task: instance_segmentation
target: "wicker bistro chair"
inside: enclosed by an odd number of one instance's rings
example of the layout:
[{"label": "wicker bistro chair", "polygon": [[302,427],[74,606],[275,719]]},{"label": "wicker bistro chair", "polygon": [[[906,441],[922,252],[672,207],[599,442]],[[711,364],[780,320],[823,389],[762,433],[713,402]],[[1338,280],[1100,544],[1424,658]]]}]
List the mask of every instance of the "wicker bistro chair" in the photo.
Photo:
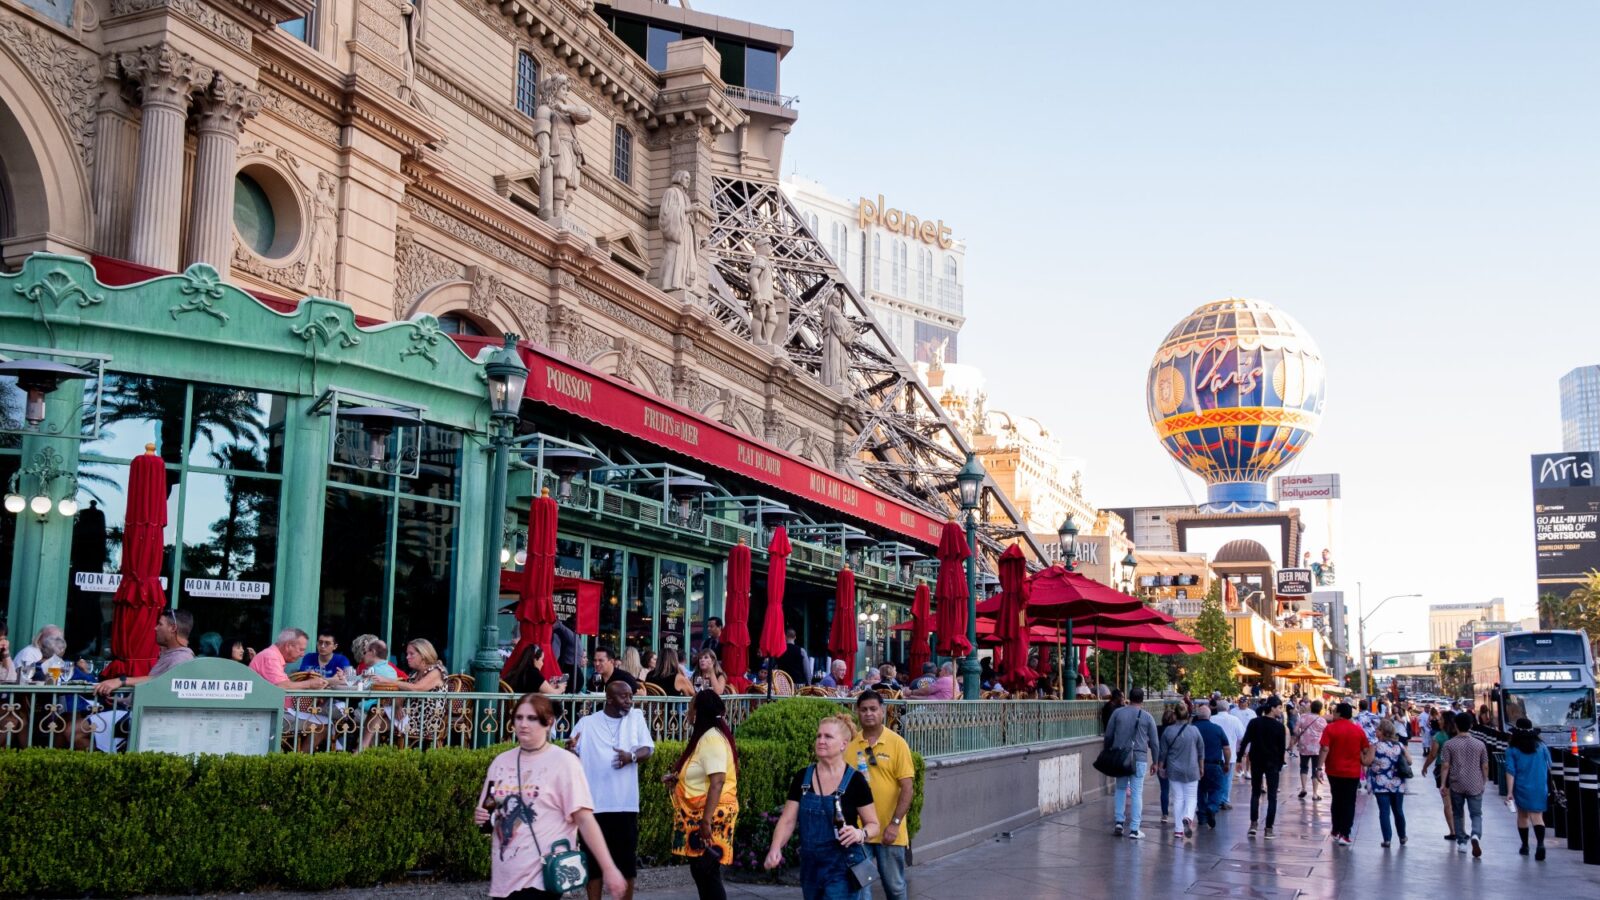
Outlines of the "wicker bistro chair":
[{"label": "wicker bistro chair", "polygon": [[[283,750],[287,752],[308,752],[322,742],[329,729],[331,720],[329,714],[330,700],[323,697],[304,697],[294,699],[285,711],[281,743]],[[315,672],[303,671],[292,674],[289,679],[291,690],[297,684],[305,682],[316,676]]]},{"label": "wicker bistro chair", "polygon": [[[447,730],[446,740],[456,739],[464,746],[470,745],[474,726],[474,703],[469,699],[455,699],[448,702]],[[453,674],[446,677],[446,692],[451,693],[470,693],[474,691],[475,681],[474,676],[463,674]]]},{"label": "wicker bistro chair", "polygon": [[642,693],[647,696],[658,696],[665,697],[666,693],[664,689],[658,685],[647,681],[641,681],[640,684]]},{"label": "wicker bistro chair", "polygon": [[785,672],[781,670],[775,670],[770,673],[773,696],[796,696],[796,687],[791,677]]},{"label": "wicker bistro chair", "polygon": [[[835,696],[835,694],[827,689],[819,686],[812,685],[808,685],[800,688],[795,696],[808,697],[819,697],[826,698]],[[775,693],[778,693],[775,683]]]}]

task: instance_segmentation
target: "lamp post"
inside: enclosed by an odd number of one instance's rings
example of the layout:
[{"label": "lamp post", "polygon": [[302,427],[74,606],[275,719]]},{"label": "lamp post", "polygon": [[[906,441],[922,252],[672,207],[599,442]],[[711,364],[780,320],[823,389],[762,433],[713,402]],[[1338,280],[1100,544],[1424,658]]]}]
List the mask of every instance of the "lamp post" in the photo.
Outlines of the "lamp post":
[{"label": "lamp post", "polygon": [[491,353],[485,364],[491,420],[489,431],[489,440],[494,452],[492,463],[489,502],[486,517],[486,537],[483,560],[484,598],[484,616],[479,648],[473,660],[474,681],[479,685],[497,685],[502,665],[499,648],[498,610],[500,589],[501,554],[506,530],[504,515],[506,500],[510,449],[514,439],[520,404],[528,373],[516,350],[517,334],[505,334],[503,346]]},{"label": "lamp post", "polygon": [[986,477],[985,471],[974,455],[969,453],[963,466],[956,476],[960,505],[965,515],[965,527],[969,553],[966,570],[968,586],[967,637],[971,648],[960,664],[963,698],[969,700],[978,700],[981,696],[980,667],[977,656],[976,614],[977,596],[977,562],[976,513],[981,487]]},{"label": "lamp post", "polygon": [[1136,587],[1135,582],[1137,566],[1137,561],[1131,549],[1121,562],[1122,580],[1126,587],[1124,592],[1132,595]]},{"label": "lamp post", "polygon": [[[1068,618],[1065,623],[1065,659],[1059,662],[1063,667],[1063,699],[1075,699],[1077,682],[1076,649],[1074,643],[1072,621]],[[1076,540],[1079,530],[1070,513],[1058,530],[1058,540],[1062,563],[1067,571],[1073,571],[1076,557]]]},{"label": "lamp post", "polygon": [[1361,691],[1363,704],[1365,704],[1369,689],[1369,670],[1370,662],[1368,658],[1364,632],[1364,623],[1373,615],[1382,608],[1384,604],[1393,599],[1410,598],[1419,598],[1424,595],[1418,593],[1387,596],[1370,612],[1360,616],[1358,620],[1358,636],[1361,670]]}]

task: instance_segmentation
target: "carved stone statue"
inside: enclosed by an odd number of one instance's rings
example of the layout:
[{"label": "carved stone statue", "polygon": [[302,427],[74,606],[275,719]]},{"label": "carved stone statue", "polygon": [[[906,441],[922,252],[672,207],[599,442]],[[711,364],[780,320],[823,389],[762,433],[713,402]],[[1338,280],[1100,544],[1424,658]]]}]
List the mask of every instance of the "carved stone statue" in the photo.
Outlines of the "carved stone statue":
[{"label": "carved stone statue", "polygon": [[929,372],[943,372],[945,367],[949,337],[944,337],[930,346]]},{"label": "carved stone statue", "polygon": [[633,382],[635,378],[635,372],[639,362],[639,343],[619,336],[616,340],[616,347],[619,354],[614,376],[624,381]]},{"label": "carved stone statue", "polygon": [[313,197],[313,246],[310,285],[320,296],[333,297],[337,259],[337,203],[338,181],[333,175],[318,172],[317,185]]},{"label": "carved stone statue", "polygon": [[405,36],[401,54],[402,58],[403,79],[400,91],[400,97],[420,109],[420,102],[415,89],[418,50],[422,20],[421,13],[416,0],[395,0],[404,24]]},{"label": "carved stone statue", "polygon": [[540,219],[559,223],[564,218],[571,194],[577,190],[583,158],[576,130],[576,125],[589,121],[594,113],[589,107],[571,95],[567,75],[557,73],[544,80],[539,86],[539,104],[536,110],[534,128],[536,142],[540,155]]},{"label": "carved stone statue", "polygon": [[774,303],[774,264],[772,258],[772,241],[767,235],[761,235],[754,240],[754,254],[750,264],[749,279],[752,320],[752,338],[756,344],[764,346],[781,346],[786,323],[779,323],[775,314]]},{"label": "carved stone statue", "polygon": [[822,353],[820,379],[825,386],[842,390],[846,385],[849,368],[848,348],[853,338],[853,326],[844,309],[845,292],[842,285],[835,285],[831,291],[822,316]]},{"label": "carved stone statue", "polygon": [[695,226],[695,205],[689,190],[691,179],[689,172],[681,170],[673,174],[671,183],[662,196],[659,213],[659,222],[664,244],[659,285],[664,292],[683,291],[687,300],[694,296],[697,279],[699,246]]}]

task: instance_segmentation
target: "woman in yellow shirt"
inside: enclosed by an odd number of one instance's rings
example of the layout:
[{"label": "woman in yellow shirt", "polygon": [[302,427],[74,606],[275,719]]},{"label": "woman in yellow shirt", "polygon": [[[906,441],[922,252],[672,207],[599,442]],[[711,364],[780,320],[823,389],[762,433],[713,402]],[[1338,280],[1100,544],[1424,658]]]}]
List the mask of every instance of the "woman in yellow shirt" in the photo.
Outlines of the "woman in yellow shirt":
[{"label": "woman in yellow shirt", "polygon": [[738,757],[733,732],[725,717],[725,706],[719,694],[705,688],[694,695],[689,708],[688,721],[691,731],[685,750],[672,771],[662,779],[672,791],[674,822],[671,853],[689,858],[689,866],[701,900],[726,900],[720,868],[732,862],[732,843],[739,806],[737,796]]}]

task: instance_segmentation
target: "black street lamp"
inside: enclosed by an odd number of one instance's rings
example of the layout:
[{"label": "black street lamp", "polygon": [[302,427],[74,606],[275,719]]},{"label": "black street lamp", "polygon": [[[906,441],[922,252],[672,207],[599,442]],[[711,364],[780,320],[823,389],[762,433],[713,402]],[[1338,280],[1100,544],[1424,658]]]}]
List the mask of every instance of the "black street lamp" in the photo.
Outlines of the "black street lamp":
[{"label": "black street lamp", "polygon": [[956,476],[960,505],[965,515],[965,525],[969,554],[966,571],[968,586],[967,635],[970,650],[960,663],[964,699],[977,700],[981,698],[981,675],[977,652],[976,617],[977,593],[977,562],[976,515],[981,487],[986,478],[986,472],[974,455],[969,453],[963,466]]},{"label": "black street lamp", "polygon": [[1137,566],[1137,561],[1131,549],[1121,562],[1122,578],[1123,582],[1126,586],[1126,592],[1132,594],[1136,587],[1135,582]]},{"label": "black street lamp", "polygon": [[[1075,698],[1077,681],[1076,648],[1074,644],[1072,620],[1068,618],[1065,623],[1065,659],[1059,661],[1063,668],[1063,699],[1071,699]],[[1058,542],[1063,566],[1069,572],[1074,570],[1076,555],[1076,540],[1080,530],[1069,513],[1058,530]]]},{"label": "black street lamp", "polygon": [[475,684],[480,685],[497,685],[502,665],[499,648],[498,612],[500,589],[501,554],[506,532],[504,516],[506,502],[510,449],[513,442],[528,371],[516,350],[517,334],[505,334],[503,346],[491,352],[485,363],[491,419],[488,438],[495,454],[492,461],[486,542],[483,559],[484,616],[479,647],[473,661]]}]

